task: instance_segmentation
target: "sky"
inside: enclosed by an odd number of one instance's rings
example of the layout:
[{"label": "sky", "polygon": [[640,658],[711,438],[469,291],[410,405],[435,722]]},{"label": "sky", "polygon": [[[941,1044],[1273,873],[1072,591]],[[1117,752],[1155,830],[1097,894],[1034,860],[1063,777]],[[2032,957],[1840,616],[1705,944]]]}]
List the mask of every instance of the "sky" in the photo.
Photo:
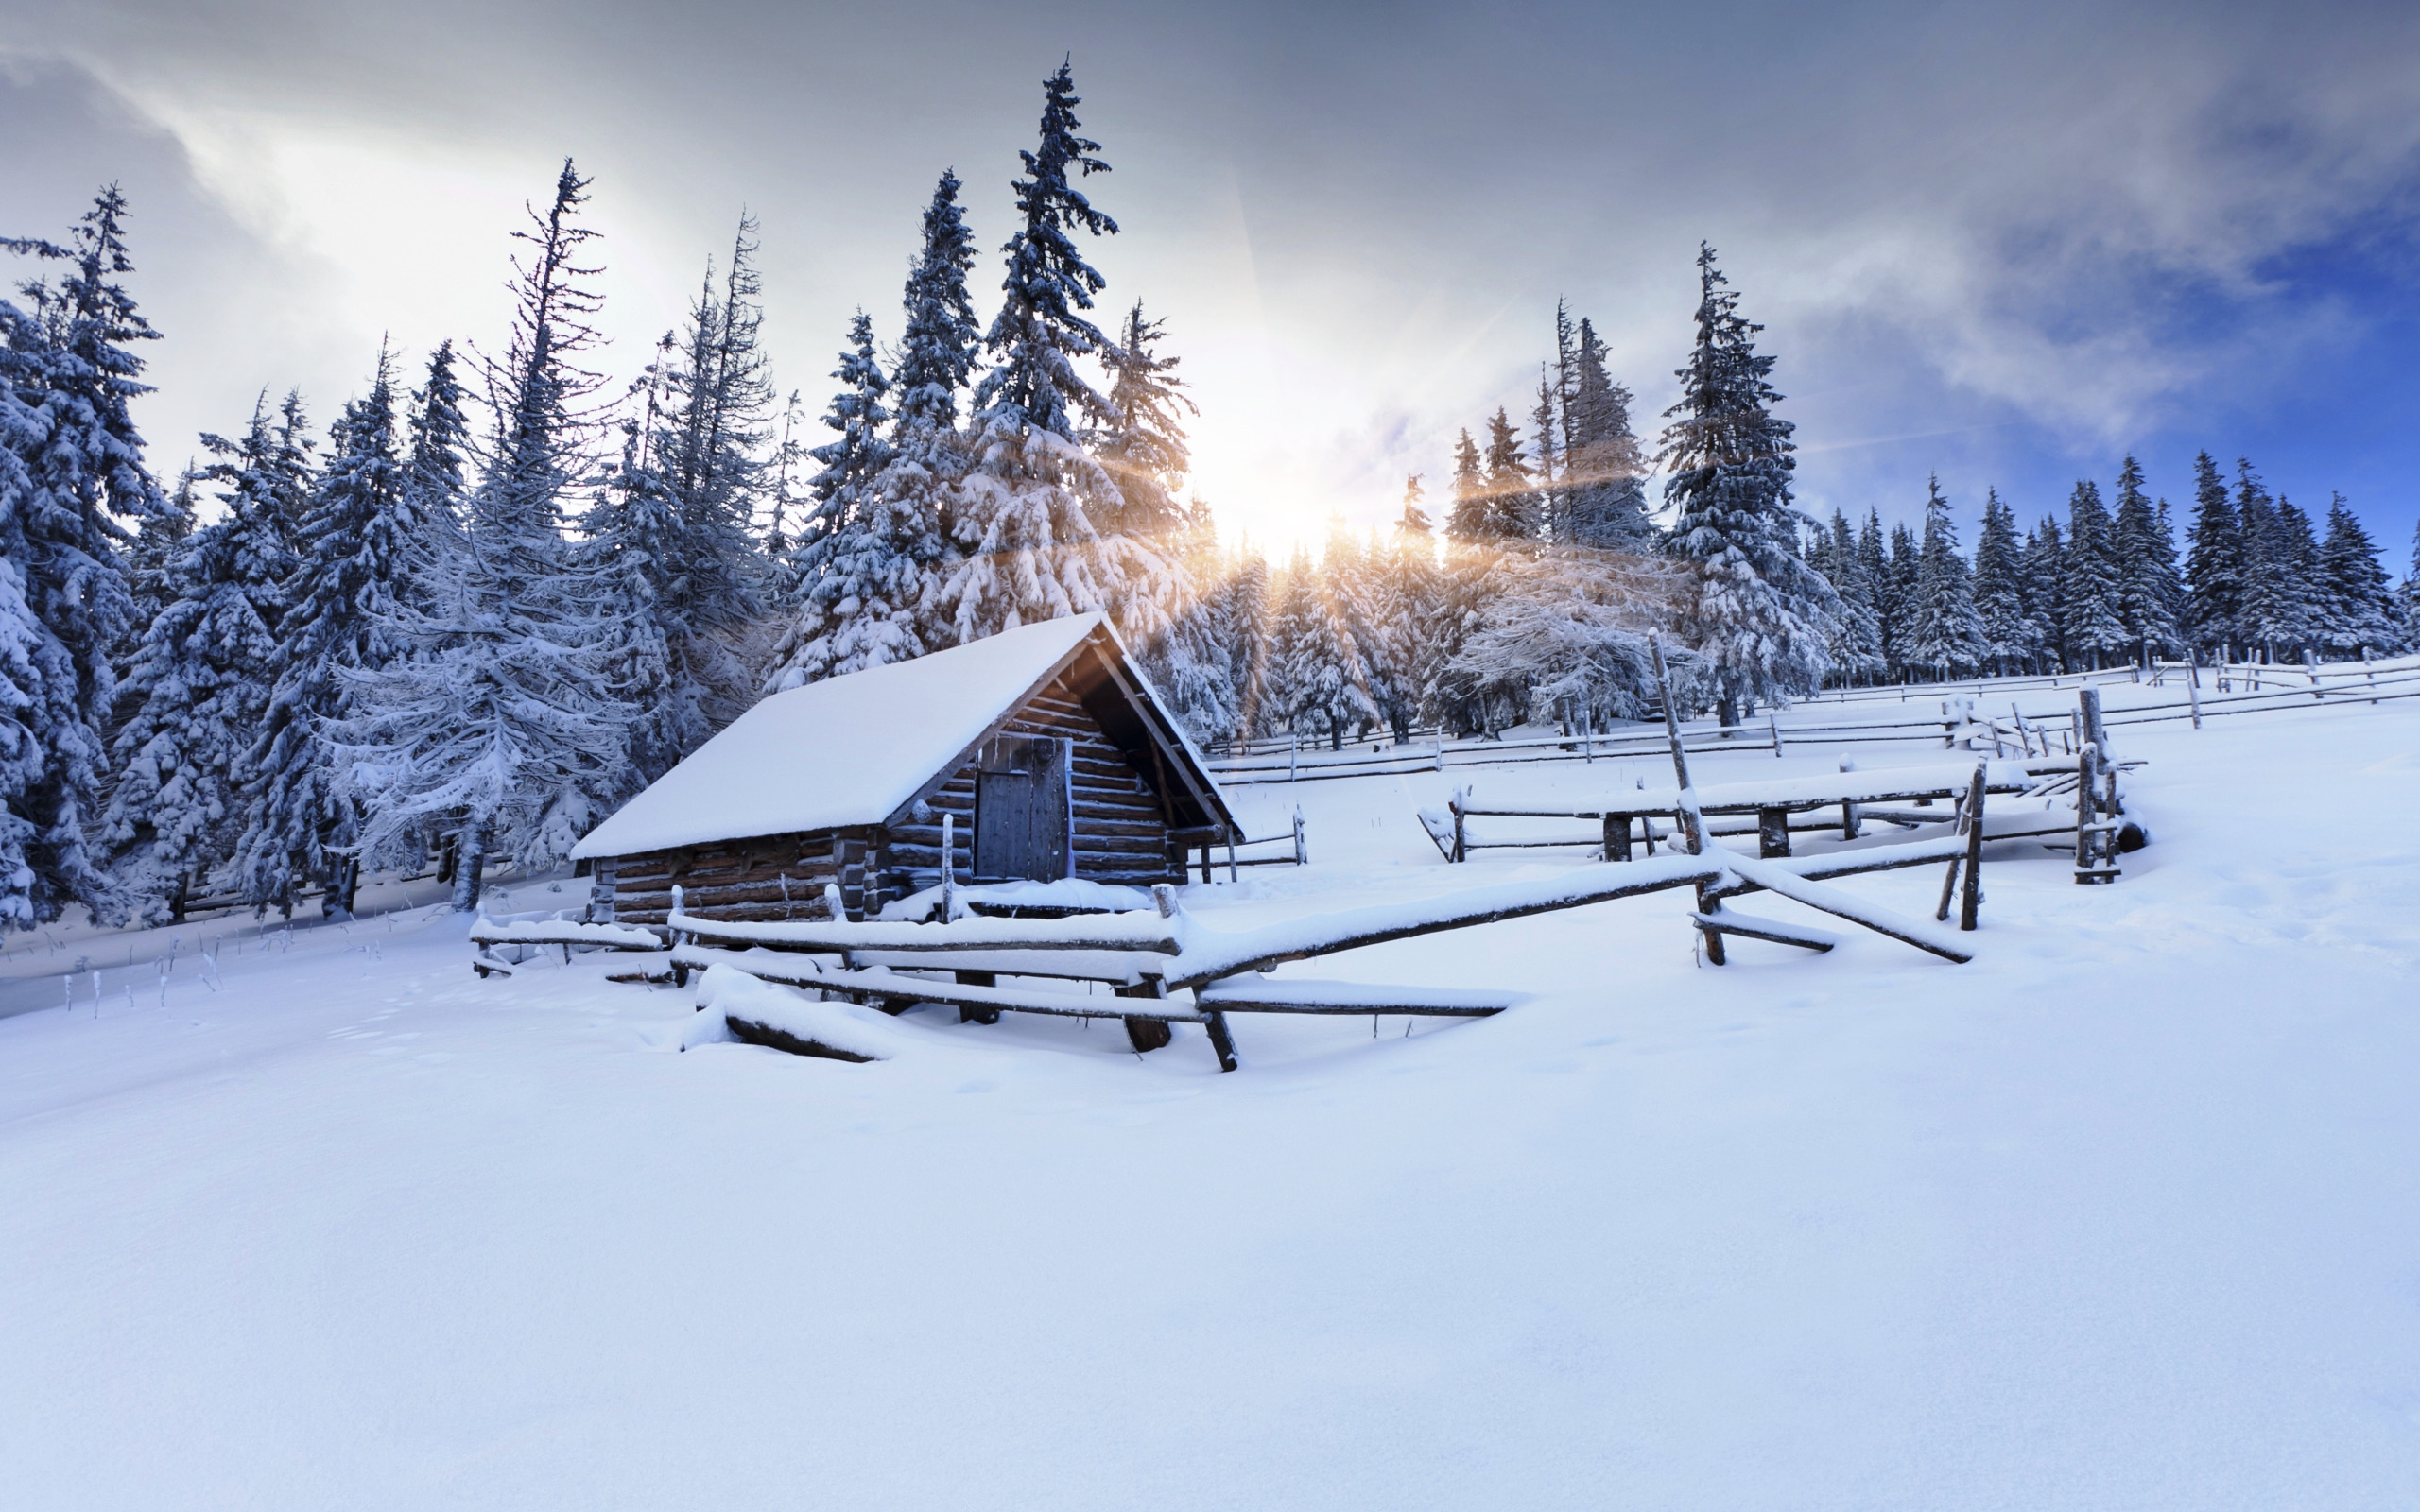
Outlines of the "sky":
[{"label": "sky", "polygon": [[0,234],[59,236],[108,180],[127,191],[155,393],[137,409],[158,470],[172,475],[203,432],[238,429],[259,392],[300,387],[321,422],[362,387],[383,338],[413,361],[447,336],[496,348],[509,319],[508,235],[568,154],[595,180],[591,223],[605,232],[607,369],[635,376],[747,210],[760,218],[769,336],[780,382],[821,414],[848,317],[861,305],[895,339],[900,288],[935,178],[954,166],[978,243],[977,304],[994,305],[1019,150],[1032,146],[1046,75],[1072,56],[1084,126],[1114,170],[1083,186],[1123,229],[1096,245],[1105,328],[1137,297],[1161,318],[1199,404],[1192,490],[1269,547],[1392,518],[1409,472],[1443,498],[1456,429],[1530,404],[1559,299],[1598,325],[1651,444],[1690,342],[1698,243],[1711,241],[1768,352],[1798,438],[1801,507],[1913,519],[1936,472],[1971,539],[1987,487],[2031,522],[2136,455],[2156,492],[2188,508],[2195,453],[2241,457],[2315,514],[2342,490],[2402,575],[2419,513],[2420,9],[2409,6],[1426,5],[829,5],[189,0],[182,4],[0,2]]}]

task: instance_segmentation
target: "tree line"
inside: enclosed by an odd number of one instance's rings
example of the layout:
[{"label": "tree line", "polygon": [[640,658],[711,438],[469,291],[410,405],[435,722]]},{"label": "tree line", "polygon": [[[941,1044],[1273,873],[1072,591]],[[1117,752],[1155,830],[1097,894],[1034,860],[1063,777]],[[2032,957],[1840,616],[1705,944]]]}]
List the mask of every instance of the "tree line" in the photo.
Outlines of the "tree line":
[{"label": "tree line", "polygon": [[1995,495],[1970,563],[1936,487],[1920,534],[1810,522],[1792,506],[1793,440],[1764,353],[1710,248],[1701,249],[1694,339],[1651,455],[1593,324],[1560,308],[1526,432],[1502,409],[1457,439],[1442,531],[1414,475],[1392,526],[1365,539],[1333,521],[1323,553],[1272,563],[1186,496],[1188,393],[1165,324],[1135,301],[1107,332],[1092,317],[1106,285],[1083,247],[1119,229],[1081,187],[1107,168],[1063,65],[1046,80],[1037,144],[1022,153],[995,314],[979,321],[968,284],[979,259],[955,172],[942,172],[923,215],[893,346],[861,309],[848,323],[819,421],[777,387],[765,352],[756,227],[747,217],[634,382],[618,390],[603,374],[596,235],[580,218],[591,186],[569,161],[514,237],[513,319],[500,352],[442,342],[408,369],[388,350],[320,435],[299,394],[269,398],[164,489],[130,418],[152,330],[128,290],[127,202],[112,186],[64,240],[0,243],[58,271],[0,306],[0,919],[27,928],[79,903],[104,920],[173,919],[202,896],[291,912],[307,887],[345,911],[363,869],[437,860],[469,908],[491,864],[552,865],[593,825],[766,694],[967,643],[1036,619],[1104,611],[1199,739],[1296,730],[1330,740],[1429,722],[1482,732],[1535,717],[1601,725],[1638,714],[1652,695],[1648,636],[1662,635],[1684,699],[1731,717],[1835,679],[2083,663],[2192,645],[2379,649],[2400,644],[2411,613],[2340,499],[2324,540],[2244,464],[2230,493],[2205,456],[2187,562],[2130,460],[2112,518],[2090,485],[2022,541]]}]

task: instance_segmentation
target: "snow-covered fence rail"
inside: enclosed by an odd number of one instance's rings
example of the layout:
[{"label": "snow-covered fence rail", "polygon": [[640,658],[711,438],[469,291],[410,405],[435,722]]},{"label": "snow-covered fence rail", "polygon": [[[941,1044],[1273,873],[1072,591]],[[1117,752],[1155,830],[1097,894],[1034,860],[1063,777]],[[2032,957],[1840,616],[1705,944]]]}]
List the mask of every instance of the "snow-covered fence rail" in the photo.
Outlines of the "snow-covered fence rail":
[{"label": "snow-covered fence rail", "polygon": [[483,979],[493,974],[506,975],[527,956],[505,963],[493,954],[497,946],[527,948],[561,947],[567,966],[575,950],[663,951],[666,942],[655,933],[643,927],[571,919],[558,914],[516,917],[501,920],[483,916],[472,926],[468,937],[477,950],[473,962],[475,972]]},{"label": "snow-covered fence rail", "polygon": [[[1875,810],[1876,805],[1906,803],[1923,805],[1964,795],[1972,767],[1929,765],[1719,784],[1696,790],[1700,812],[1708,818],[1754,816],[1751,825],[1708,825],[1710,836],[1756,834],[1764,858],[1789,856],[1791,831],[1838,832],[1843,840],[1857,840],[1868,819],[1905,825],[1957,821],[1957,811]],[[1653,818],[1679,819],[1683,801],[1676,788],[1619,793],[1602,802],[1581,801],[1550,807],[1526,806],[1483,807],[1474,803],[1467,793],[1458,793],[1450,805],[1450,825],[1424,810],[1423,822],[1450,861],[1467,860],[1469,852],[1481,849],[1596,846],[1605,861],[1630,860],[1635,826],[1649,854],[1674,832],[1654,827]],[[1989,791],[2006,795],[2040,794],[2046,778],[2059,779],[2073,771],[2074,762],[2064,758],[2029,758],[1987,761]],[[1590,820],[1599,827],[1596,833],[1547,837],[1479,838],[1467,822],[1476,817]],[[1839,818],[1801,817],[1837,806]]]}]

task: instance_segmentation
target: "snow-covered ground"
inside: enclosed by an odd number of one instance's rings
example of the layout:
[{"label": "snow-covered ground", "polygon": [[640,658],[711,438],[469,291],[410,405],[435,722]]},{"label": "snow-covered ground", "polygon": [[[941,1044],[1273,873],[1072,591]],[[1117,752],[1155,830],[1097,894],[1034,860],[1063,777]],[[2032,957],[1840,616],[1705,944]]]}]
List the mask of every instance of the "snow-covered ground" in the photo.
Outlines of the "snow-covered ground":
[{"label": "snow-covered ground", "polygon": [[[2420,1503],[2420,709],[2408,703],[2122,730],[2132,809],[2155,836],[2112,889],[2074,887],[2065,857],[2013,844],[1989,858],[1979,959],[1960,968],[1860,932],[1826,957],[1740,940],[1726,969],[1699,967],[1676,893],[1311,961],[1289,973],[1544,993],[1488,1021],[1237,1021],[1243,1072],[1219,1076],[1200,1028],[1138,1057],[1114,1025],[908,1014],[894,1060],[854,1065],[724,1043],[677,1051],[695,993],[604,983],[605,954],[475,981],[462,921],[427,909],[271,936],[233,923],[187,926],[163,1000],[156,965],[171,935],[15,940],[0,972],[0,1503],[27,1508],[852,1507],[2408,1508]],[[1412,813],[1462,784],[1509,802],[1668,781],[1669,766],[1640,761],[1239,788],[1254,833],[1305,806],[1314,864],[1186,891],[1185,906],[1222,925],[1538,874],[1575,864],[1579,850],[1444,867]],[[1945,758],[1906,746],[1699,758],[1700,782]],[[1836,885],[1927,915],[1940,876],[1932,868]],[[63,1008],[60,972],[83,954],[102,987]],[[502,906],[561,907],[539,882]],[[1768,894],[1748,911],[1810,919]]]}]

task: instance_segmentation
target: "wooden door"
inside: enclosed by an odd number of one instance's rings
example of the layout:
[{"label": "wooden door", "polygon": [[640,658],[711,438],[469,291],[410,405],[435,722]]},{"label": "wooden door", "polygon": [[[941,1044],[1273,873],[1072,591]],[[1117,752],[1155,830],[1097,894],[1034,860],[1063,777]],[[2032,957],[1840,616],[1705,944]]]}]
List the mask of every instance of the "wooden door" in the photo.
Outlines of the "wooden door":
[{"label": "wooden door", "polygon": [[1001,735],[987,743],[978,760],[974,868],[978,877],[991,880],[1058,880],[1071,875],[1070,817],[1071,742],[1049,736]]}]

